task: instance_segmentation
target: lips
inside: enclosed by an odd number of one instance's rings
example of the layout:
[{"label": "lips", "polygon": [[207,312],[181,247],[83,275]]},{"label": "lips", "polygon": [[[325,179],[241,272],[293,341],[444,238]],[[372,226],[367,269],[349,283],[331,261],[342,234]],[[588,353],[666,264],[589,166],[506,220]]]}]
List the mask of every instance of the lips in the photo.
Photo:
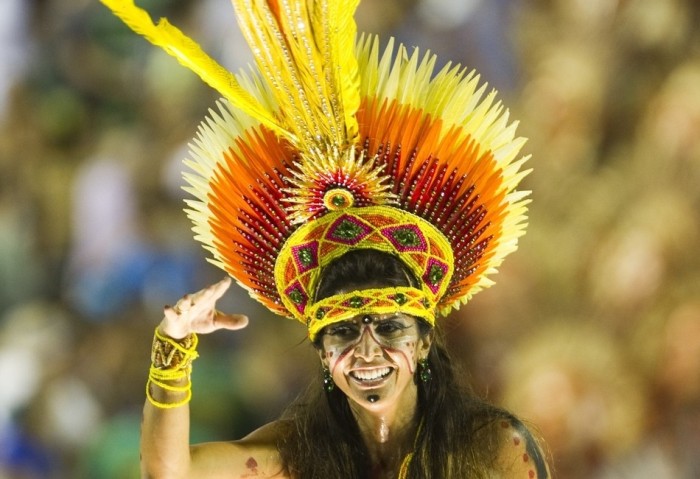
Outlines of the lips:
[{"label": "lips", "polygon": [[362,369],[354,370],[350,372],[350,376],[355,380],[361,383],[366,383],[364,384],[372,383],[383,380],[390,375],[393,369],[389,367],[379,367],[381,368]]}]

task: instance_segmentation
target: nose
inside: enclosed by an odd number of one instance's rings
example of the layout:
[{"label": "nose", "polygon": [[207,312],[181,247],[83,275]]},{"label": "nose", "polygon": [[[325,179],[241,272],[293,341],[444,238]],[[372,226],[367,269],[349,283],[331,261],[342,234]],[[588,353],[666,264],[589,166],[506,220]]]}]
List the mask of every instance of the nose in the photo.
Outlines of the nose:
[{"label": "nose", "polygon": [[382,355],[382,351],[381,346],[373,335],[370,326],[365,326],[358,343],[355,348],[354,355],[368,362],[372,360],[374,357]]}]

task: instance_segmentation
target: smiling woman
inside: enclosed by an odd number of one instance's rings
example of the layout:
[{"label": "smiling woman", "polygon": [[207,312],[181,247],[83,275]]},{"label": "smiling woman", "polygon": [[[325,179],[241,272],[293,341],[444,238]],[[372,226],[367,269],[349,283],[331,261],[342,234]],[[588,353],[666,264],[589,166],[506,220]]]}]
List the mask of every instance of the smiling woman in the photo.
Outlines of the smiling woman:
[{"label": "smiling woman", "polygon": [[[328,326],[320,332],[314,344],[320,355],[326,377],[324,391],[315,385],[287,411],[280,423],[286,425],[278,447],[283,461],[295,477],[334,477],[338,470],[348,471],[346,477],[395,478],[397,469],[400,477],[491,478],[548,478],[546,463],[537,442],[519,420],[506,411],[481,401],[464,385],[459,382],[442,338],[425,320],[400,313],[378,315],[366,314]],[[323,272],[317,299],[346,290],[362,290],[363,284],[372,288],[410,286],[415,279],[398,258],[386,253],[370,250],[355,250],[332,262]]]},{"label": "smiling woman", "polygon": [[493,282],[490,278],[524,232],[527,193],[515,189],[527,172],[519,170],[527,158],[517,158],[523,142],[493,92],[485,96],[477,75],[458,66],[432,72],[437,58],[389,44],[381,55],[377,38],[357,35],[353,16],[358,0],[232,0],[244,35],[251,46],[258,68],[251,76],[233,75],[204,53],[195,42],[164,20],[157,24],[130,0],[101,0],[132,28],[172,55],[226,97],[200,128],[185,175],[195,199],[187,202],[196,235],[218,265],[274,313],[301,321],[320,357],[322,373],[280,419],[237,441],[189,446],[190,377],[199,334],[245,327],[247,317],[220,313],[215,305],[232,283],[229,278],[182,299],[173,307],[166,307],[154,339],[142,434],[143,473],[147,477],[285,477],[301,479],[544,478],[549,476],[539,448],[523,424],[505,410],[483,403],[459,385],[436,322]]},{"label": "smiling woman", "polygon": [[[334,323],[321,330],[315,344],[320,354],[327,375],[352,400],[359,403],[368,402],[374,404],[376,410],[384,401],[398,403],[403,394],[412,392],[409,383],[413,380],[418,364],[425,364],[432,339],[432,328],[423,320],[398,312],[385,314],[361,314],[347,320]],[[348,289],[348,285],[341,285],[345,278],[353,278],[351,290],[358,291],[396,286],[412,286],[410,272],[403,267],[398,259],[386,253],[372,250],[355,250],[341,257],[322,270],[321,283],[325,287],[317,291],[317,301]],[[334,284],[338,285],[330,295],[326,293]]]}]

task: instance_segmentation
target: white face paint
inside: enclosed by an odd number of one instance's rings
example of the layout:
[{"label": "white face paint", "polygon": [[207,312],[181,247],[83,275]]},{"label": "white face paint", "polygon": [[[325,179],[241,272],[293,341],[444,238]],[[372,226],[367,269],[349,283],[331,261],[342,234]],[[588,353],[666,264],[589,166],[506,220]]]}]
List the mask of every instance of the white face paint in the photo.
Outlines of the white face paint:
[{"label": "white face paint", "polygon": [[329,325],[320,333],[323,358],[336,384],[351,400],[368,407],[373,404],[386,406],[387,401],[398,401],[402,394],[415,386],[413,379],[419,357],[426,357],[430,339],[421,338],[417,320],[412,317],[399,313],[383,315],[360,315],[350,320]]}]

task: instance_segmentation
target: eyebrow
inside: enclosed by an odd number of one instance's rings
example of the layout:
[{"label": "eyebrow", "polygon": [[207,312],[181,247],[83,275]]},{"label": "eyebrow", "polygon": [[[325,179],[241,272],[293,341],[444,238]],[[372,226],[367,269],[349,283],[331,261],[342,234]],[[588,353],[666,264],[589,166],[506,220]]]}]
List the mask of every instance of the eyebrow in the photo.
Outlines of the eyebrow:
[{"label": "eyebrow", "polygon": [[391,316],[377,318],[377,321],[384,321],[389,320],[400,319],[403,317],[399,314],[397,313]]},{"label": "eyebrow", "polygon": [[360,315],[354,318],[338,322],[337,324],[350,323],[362,323],[362,318],[368,316],[372,316],[373,321],[382,321],[398,319],[402,317],[401,313],[394,313],[393,315],[385,317],[376,317],[370,314],[366,314]]},{"label": "eyebrow", "polygon": [[[325,331],[329,330],[337,326],[350,325],[359,326],[363,325],[362,321],[362,317],[368,315],[364,314],[366,315],[362,315],[356,319],[348,319],[340,321],[330,324],[324,328],[324,332]],[[413,318],[407,315],[403,315],[400,313],[394,313],[393,315],[385,317],[381,317],[373,318],[373,321],[380,322],[394,320],[399,319],[403,319],[408,320]],[[407,326],[409,327],[413,325]]]}]

